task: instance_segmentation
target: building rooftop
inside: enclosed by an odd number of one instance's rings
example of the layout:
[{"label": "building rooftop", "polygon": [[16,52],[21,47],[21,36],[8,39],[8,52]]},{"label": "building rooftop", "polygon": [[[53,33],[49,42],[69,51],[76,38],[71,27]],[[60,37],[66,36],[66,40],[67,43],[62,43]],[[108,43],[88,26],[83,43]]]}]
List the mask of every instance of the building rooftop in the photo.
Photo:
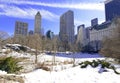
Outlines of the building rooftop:
[{"label": "building rooftop", "polygon": [[64,17],[65,16],[69,13],[73,13],[73,11],[71,10],[69,10],[67,11],[60,16],[60,18]]},{"label": "building rooftop", "polygon": [[99,25],[91,26],[90,30],[94,30],[92,29],[96,30],[100,30],[103,29],[108,28],[111,23],[111,21],[106,21],[108,22],[105,22]]},{"label": "building rooftop", "polygon": [[106,0],[105,3],[106,4],[114,0]]},{"label": "building rooftop", "polygon": [[39,11],[38,11],[36,15],[41,15]]}]

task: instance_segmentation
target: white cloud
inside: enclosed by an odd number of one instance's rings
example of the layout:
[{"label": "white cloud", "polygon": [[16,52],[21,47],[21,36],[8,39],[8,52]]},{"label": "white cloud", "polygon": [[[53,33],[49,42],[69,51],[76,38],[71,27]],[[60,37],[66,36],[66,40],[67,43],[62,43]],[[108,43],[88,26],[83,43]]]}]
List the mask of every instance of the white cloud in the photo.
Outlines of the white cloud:
[{"label": "white cloud", "polygon": [[0,4],[0,8],[3,8],[5,6],[2,4]]},{"label": "white cloud", "polygon": [[87,10],[96,10],[103,11],[104,9],[104,3],[49,3],[39,2],[24,0],[20,0],[22,1],[16,0],[2,0],[0,1],[6,3],[19,4],[25,4],[32,5],[45,6],[59,8],[64,8],[77,9],[81,9],[84,10],[82,9]]},{"label": "white cloud", "polygon": [[39,9],[29,8],[20,8],[16,6],[8,5],[0,5],[0,9],[3,11],[0,11],[0,15],[4,15],[12,17],[25,18],[30,19],[34,19],[35,14],[36,14],[39,10],[42,16],[42,18],[52,21],[54,21],[54,20],[59,18],[59,16],[53,13],[43,9]]}]

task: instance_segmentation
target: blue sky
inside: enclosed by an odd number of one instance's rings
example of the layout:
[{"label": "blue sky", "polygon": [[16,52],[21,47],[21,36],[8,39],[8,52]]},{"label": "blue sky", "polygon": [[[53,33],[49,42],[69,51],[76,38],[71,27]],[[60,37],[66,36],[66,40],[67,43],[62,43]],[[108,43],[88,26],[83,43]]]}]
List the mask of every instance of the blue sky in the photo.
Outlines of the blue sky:
[{"label": "blue sky", "polygon": [[75,33],[77,29],[75,28],[79,25],[84,24],[87,26],[85,27],[90,26],[91,19],[96,18],[96,16],[99,20],[99,23],[101,23],[105,21],[104,1],[106,0],[0,0],[0,31],[4,31],[9,33],[10,35],[14,34],[15,22],[16,21],[20,21],[27,22],[29,25],[29,30],[34,30],[34,17],[37,12],[37,11],[41,11],[40,12],[42,16],[42,28],[44,28],[44,33],[46,33],[46,31],[50,30],[54,32],[54,34],[58,34],[59,32],[59,17],[64,13],[69,10],[75,11],[74,12],[74,17]]}]

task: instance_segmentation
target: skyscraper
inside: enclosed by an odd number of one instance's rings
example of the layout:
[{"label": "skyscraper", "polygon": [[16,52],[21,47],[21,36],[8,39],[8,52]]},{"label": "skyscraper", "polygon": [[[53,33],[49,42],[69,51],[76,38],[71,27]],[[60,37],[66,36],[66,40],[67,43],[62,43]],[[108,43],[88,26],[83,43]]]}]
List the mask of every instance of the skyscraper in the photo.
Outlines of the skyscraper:
[{"label": "skyscraper", "polygon": [[15,30],[14,34],[15,36],[20,35],[26,36],[28,32],[28,23],[17,21],[16,20],[15,26]]},{"label": "skyscraper", "polygon": [[110,21],[114,18],[120,16],[120,0],[106,0],[105,3],[105,11],[106,21]]},{"label": "skyscraper", "polygon": [[79,25],[78,28],[77,39],[77,43],[81,44],[82,47],[83,45],[83,47],[88,44],[89,40],[89,29],[84,27],[86,26],[83,24],[84,25]]},{"label": "skyscraper", "polygon": [[35,14],[35,23],[34,32],[35,34],[38,33],[36,34],[41,34],[41,16],[40,12],[37,12],[36,16]]},{"label": "skyscraper", "polygon": [[60,33],[59,31],[60,40],[64,41],[65,40],[66,40],[71,43],[75,42],[74,41],[74,15],[73,11],[70,10],[68,11],[61,16],[60,19]]},{"label": "skyscraper", "polygon": [[33,30],[30,30],[28,34],[31,35],[35,34],[34,33]]},{"label": "skyscraper", "polygon": [[79,33],[79,29],[82,27],[86,27],[85,26],[83,23],[81,26],[80,24],[77,28],[77,35]]},{"label": "skyscraper", "polygon": [[95,26],[98,25],[98,18],[95,18],[91,20],[91,26]]}]

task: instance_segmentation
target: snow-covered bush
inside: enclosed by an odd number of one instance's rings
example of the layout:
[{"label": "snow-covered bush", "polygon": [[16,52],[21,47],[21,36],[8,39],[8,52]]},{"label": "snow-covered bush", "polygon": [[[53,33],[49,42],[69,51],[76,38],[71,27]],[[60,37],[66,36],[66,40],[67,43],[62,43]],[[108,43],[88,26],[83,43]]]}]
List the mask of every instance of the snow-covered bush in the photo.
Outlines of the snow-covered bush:
[{"label": "snow-covered bush", "polygon": [[106,68],[111,69],[117,74],[120,74],[120,73],[116,71],[116,69],[113,65],[108,62],[107,62],[104,60],[96,60],[98,61],[93,60],[92,62],[88,61],[85,61],[78,64],[82,67],[80,68],[85,68],[89,65],[94,68],[100,66],[101,66],[102,69]]},{"label": "snow-covered bush", "polygon": [[99,64],[99,62],[98,62],[94,60],[93,60],[91,64],[92,67],[94,68],[98,66]]},{"label": "snow-covered bush", "polygon": [[99,64],[101,64],[101,68],[108,68],[112,65],[110,63],[103,60],[98,60]]},{"label": "snow-covered bush", "polygon": [[81,68],[85,68],[89,65],[91,65],[91,62],[89,61],[85,61],[79,64],[80,66],[81,64]]}]

